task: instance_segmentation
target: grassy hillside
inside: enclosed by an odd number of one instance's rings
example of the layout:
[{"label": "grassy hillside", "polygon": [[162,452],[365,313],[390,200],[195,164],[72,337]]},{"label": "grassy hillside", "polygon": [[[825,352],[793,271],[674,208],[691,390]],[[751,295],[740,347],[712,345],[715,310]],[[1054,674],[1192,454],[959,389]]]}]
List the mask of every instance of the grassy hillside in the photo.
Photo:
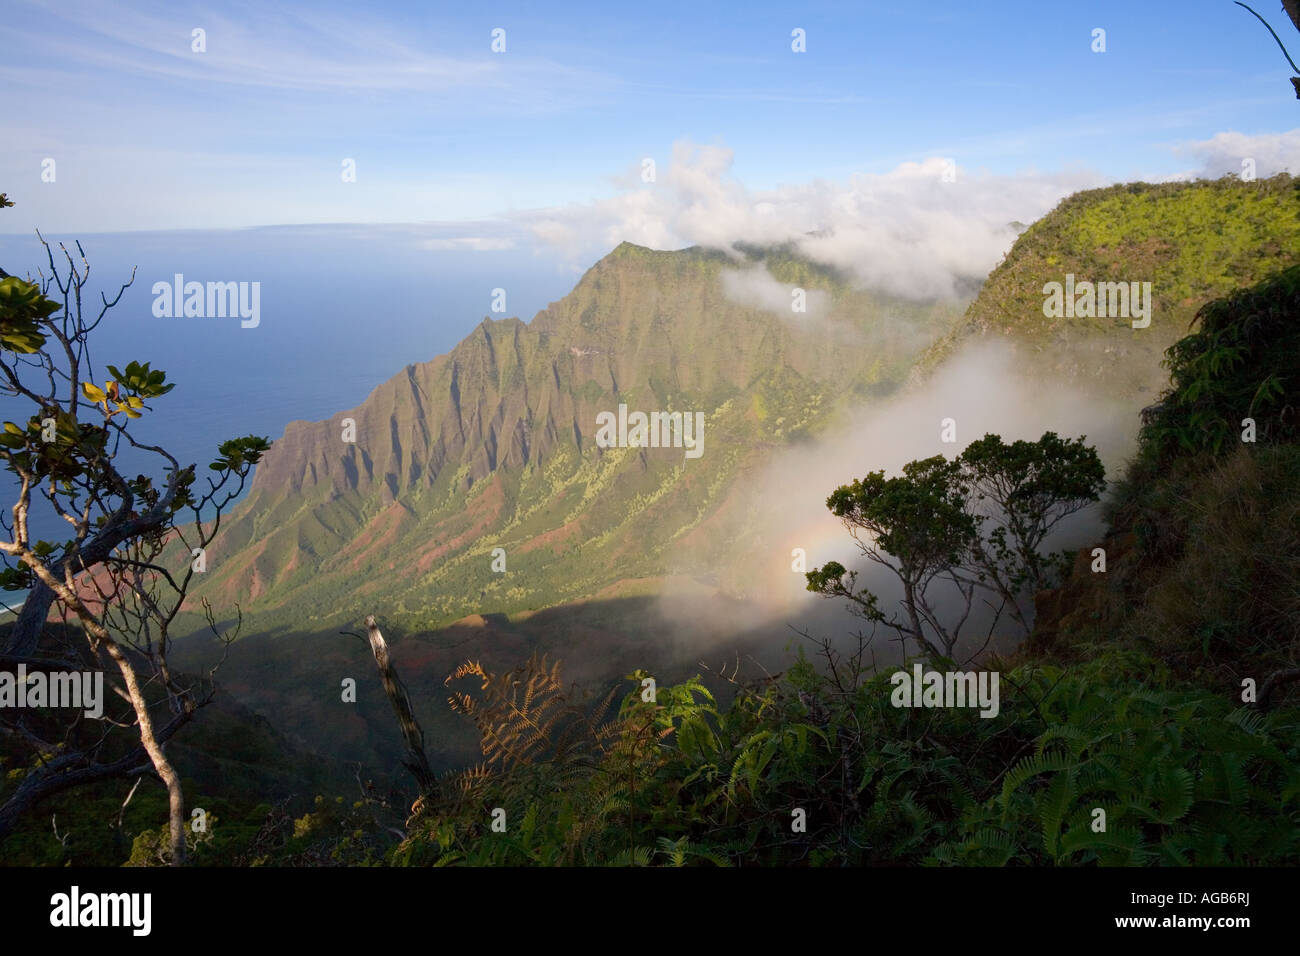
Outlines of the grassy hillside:
[{"label": "grassy hillside", "polygon": [[[1290,264],[1300,246],[1300,180],[1285,174],[1248,183],[1231,176],[1217,181],[1157,184],[1133,183],[1075,193],[1021,234],[1007,256],[992,272],[962,323],[933,346],[920,365],[928,371],[971,340],[993,338],[1013,343],[1022,350],[1027,371],[1049,378],[1091,385],[1118,396],[1152,395],[1165,385],[1160,363],[1164,350],[1187,332],[1194,314],[1207,300],[1256,282]],[[1135,330],[1125,318],[1045,317],[1043,311],[1045,283],[1064,282],[1066,273],[1095,282],[1150,282],[1153,303],[1151,327]]]}]

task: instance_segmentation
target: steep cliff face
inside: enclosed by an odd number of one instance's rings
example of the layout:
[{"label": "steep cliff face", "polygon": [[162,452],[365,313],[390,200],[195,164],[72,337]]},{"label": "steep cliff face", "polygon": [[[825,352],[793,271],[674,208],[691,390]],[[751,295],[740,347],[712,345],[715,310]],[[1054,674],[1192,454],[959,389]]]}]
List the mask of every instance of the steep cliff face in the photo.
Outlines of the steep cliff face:
[{"label": "steep cliff face", "polygon": [[[762,264],[697,249],[659,253],[625,243],[588,271],[570,294],[525,323],[516,318],[485,320],[447,355],[406,369],[374,390],[363,404],[319,422],[291,422],[258,469],[250,494],[212,550],[202,593],[240,604],[264,621],[295,625],[355,615],[364,606],[430,625],[476,611],[538,607],[591,594],[620,579],[661,574],[663,547],[704,520],[763,451],[819,427],[848,400],[896,386],[923,345],[956,322],[965,302],[909,303],[859,292],[832,273],[779,251],[762,254]],[[699,457],[687,457],[684,448],[597,448],[598,414],[616,413],[621,403],[630,411],[704,414]],[[756,307],[736,285],[739,280],[805,289],[812,304],[807,312]],[[506,571],[493,570],[493,548],[505,548]]]},{"label": "steep cliff face", "polygon": [[[861,356],[846,355],[841,344],[866,345],[874,316],[849,314],[863,304],[882,322],[889,307],[843,289],[842,323],[816,321],[791,313],[789,320],[729,301],[715,280],[731,263],[718,252],[657,253],[625,243],[590,270],[571,294],[526,324],[516,319],[485,320],[448,355],[408,368],[376,389],[362,406],[337,413],[325,422],[291,422],[255,478],[253,491],[300,495],[325,487],[334,493],[375,488],[393,497],[434,482],[447,467],[465,469],[465,489],[500,468],[515,469],[545,458],[559,443],[572,442],[580,449],[592,435],[596,411],[606,409],[610,397],[654,399],[649,407],[666,408],[674,397],[713,405],[774,371],[828,380],[861,364]],[[353,419],[358,437],[354,448],[343,447],[343,420]]]}]

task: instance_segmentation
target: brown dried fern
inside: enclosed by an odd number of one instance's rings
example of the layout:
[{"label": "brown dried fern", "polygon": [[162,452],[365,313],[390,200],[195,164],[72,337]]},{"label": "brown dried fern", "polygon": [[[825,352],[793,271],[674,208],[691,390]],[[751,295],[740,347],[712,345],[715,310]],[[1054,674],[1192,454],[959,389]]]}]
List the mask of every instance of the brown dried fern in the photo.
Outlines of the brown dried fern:
[{"label": "brown dried fern", "polygon": [[565,749],[568,735],[562,732],[576,714],[569,704],[559,672],[559,661],[549,665],[546,656],[534,654],[521,668],[498,675],[489,674],[478,661],[465,661],[449,675],[444,684],[472,676],[479,678],[481,695],[477,698],[453,688],[448,700],[452,709],[471,718],[479,729],[482,749],[488,766],[496,765],[505,768],[534,763],[544,756]]}]

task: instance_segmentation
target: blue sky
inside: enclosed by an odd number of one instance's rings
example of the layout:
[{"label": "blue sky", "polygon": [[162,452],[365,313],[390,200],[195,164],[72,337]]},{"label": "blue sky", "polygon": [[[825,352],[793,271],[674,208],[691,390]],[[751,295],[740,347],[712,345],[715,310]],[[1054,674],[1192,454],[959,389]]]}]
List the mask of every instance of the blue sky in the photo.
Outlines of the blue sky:
[{"label": "blue sky", "polygon": [[[1111,180],[1164,178],[1201,170],[1207,141],[1224,132],[1273,137],[1300,128],[1300,112],[1280,50],[1257,20],[1227,0],[1094,3],[1005,2],[538,4],[348,4],[28,3],[7,4],[0,84],[8,108],[0,157],[0,187],[20,203],[0,218],[5,233],[232,227],[286,223],[508,221],[536,210],[590,205],[630,188],[645,156],[667,168],[676,143],[726,150],[721,177],[755,191],[889,173],[904,163],[952,156],[962,169],[1010,179],[1083,170]],[[1298,56],[1300,39],[1273,0],[1257,5]],[[791,52],[791,30],[806,30],[807,53]],[[1093,28],[1106,30],[1106,53],[1091,51]],[[356,183],[341,182],[343,159],[356,160]],[[491,31],[506,30],[506,52],[491,52]],[[193,28],[206,30],[206,52],[191,51]],[[56,161],[56,182],[41,182],[42,160]],[[1289,161],[1295,138],[1272,142]]]}]

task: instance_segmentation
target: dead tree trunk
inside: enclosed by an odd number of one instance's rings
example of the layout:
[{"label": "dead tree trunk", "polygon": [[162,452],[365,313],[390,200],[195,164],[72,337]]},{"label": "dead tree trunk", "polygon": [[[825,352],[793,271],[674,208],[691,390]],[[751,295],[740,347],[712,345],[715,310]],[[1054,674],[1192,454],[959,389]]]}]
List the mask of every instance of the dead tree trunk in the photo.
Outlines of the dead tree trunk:
[{"label": "dead tree trunk", "polygon": [[387,646],[374,616],[370,614],[364,621],[370,646],[377,665],[384,688],[398,721],[407,749],[407,759],[402,763],[416,779],[422,795],[434,794],[436,786],[436,778],[428,763],[425,748],[423,731],[414,716],[407,691],[390,660]]}]

